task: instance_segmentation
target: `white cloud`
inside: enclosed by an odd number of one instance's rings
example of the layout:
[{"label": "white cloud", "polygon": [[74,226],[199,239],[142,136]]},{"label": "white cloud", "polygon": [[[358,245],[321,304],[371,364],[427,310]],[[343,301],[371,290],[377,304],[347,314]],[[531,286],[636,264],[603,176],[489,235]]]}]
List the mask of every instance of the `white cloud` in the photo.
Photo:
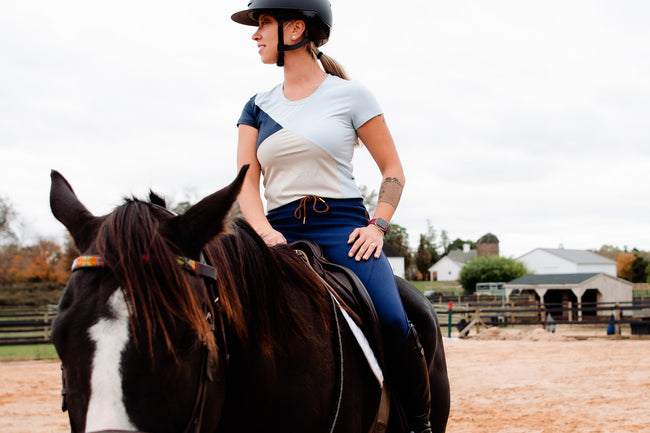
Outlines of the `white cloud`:
[{"label": "white cloud", "polygon": [[[650,161],[650,44],[650,7],[644,1],[606,2],[552,0],[541,3],[506,0],[483,2],[417,0],[406,5],[392,1],[333,0],[334,26],[330,42],[323,48],[376,94],[383,106],[407,173],[407,186],[394,221],[407,227],[414,243],[429,221],[452,237],[476,240],[488,231],[498,235],[504,255],[519,255],[537,247],[597,248],[604,243],[650,250],[650,204],[646,174]],[[283,79],[279,69],[261,65],[250,37],[255,29],[230,22],[230,14],[246,7],[246,1],[138,2],[48,2],[43,0],[5,4],[0,20],[0,194],[10,198],[35,234],[57,235],[63,230],[48,211],[49,168],[59,169],[72,183],[82,200],[96,213],[106,213],[126,195],[144,195],[150,187],[166,196],[181,198],[188,190],[201,197],[225,185],[235,176],[236,120],[247,98]],[[364,150],[354,159],[359,182],[378,189],[380,175]]]}]

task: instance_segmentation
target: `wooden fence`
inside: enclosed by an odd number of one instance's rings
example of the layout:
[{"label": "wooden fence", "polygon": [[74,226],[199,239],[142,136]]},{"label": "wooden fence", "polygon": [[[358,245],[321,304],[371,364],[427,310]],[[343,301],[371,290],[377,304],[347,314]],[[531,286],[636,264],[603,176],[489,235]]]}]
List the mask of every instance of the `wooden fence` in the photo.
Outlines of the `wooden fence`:
[{"label": "wooden fence", "polygon": [[547,324],[550,316],[555,324],[590,325],[607,325],[612,322],[616,327],[627,324],[632,328],[632,332],[638,334],[650,334],[650,298],[636,298],[633,302],[603,303],[589,303],[573,304],[569,302],[555,304],[525,301],[513,301],[505,302],[493,300],[487,301],[469,297],[465,299],[455,299],[461,301],[450,300],[446,303],[432,302],[439,318],[441,327],[445,328],[454,327],[461,331],[465,326],[473,321],[479,321],[487,325],[506,325],[510,326],[543,325]]},{"label": "wooden fence", "polygon": [[[639,334],[650,334],[650,297],[637,298],[631,303],[584,303],[576,305],[570,303],[556,304],[542,304],[525,299],[502,302],[500,298],[478,297],[474,296],[464,297],[453,296],[430,298],[438,315],[441,328],[455,327],[460,331],[473,320],[478,320],[488,325],[524,326],[529,325],[545,325],[550,314],[556,324],[591,325],[607,325],[613,315],[615,326],[628,325]],[[49,343],[52,322],[58,310],[55,304],[44,307],[0,307],[0,345],[40,344]]]},{"label": "wooden fence", "polygon": [[50,305],[43,307],[0,307],[0,345],[17,345],[50,343],[50,338],[51,324],[57,313],[57,305]]}]

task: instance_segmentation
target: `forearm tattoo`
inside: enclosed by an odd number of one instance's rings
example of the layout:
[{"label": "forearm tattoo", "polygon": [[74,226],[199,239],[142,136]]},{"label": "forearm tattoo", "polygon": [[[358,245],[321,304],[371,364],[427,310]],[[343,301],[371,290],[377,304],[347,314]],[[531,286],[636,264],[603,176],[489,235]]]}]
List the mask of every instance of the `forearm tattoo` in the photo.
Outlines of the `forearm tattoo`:
[{"label": "forearm tattoo", "polygon": [[378,197],[378,202],[386,202],[394,208],[396,208],[400,200],[403,189],[403,185],[401,183],[397,178],[392,178],[388,177],[383,180],[381,185]]}]

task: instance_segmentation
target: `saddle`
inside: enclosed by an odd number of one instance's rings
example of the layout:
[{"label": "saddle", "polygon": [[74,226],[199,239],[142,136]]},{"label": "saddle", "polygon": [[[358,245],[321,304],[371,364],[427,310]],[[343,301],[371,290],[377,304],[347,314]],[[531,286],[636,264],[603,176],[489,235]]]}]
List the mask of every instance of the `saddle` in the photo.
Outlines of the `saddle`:
[{"label": "saddle", "polygon": [[[324,282],[345,310],[352,313],[350,315],[364,334],[382,369],[386,372],[386,362],[378,317],[372,301],[365,287],[353,271],[345,267],[330,262],[323,257],[322,249],[313,241],[301,240],[288,244]],[[395,279],[402,302],[408,317],[420,331],[421,341],[428,359],[432,360],[437,357],[436,352],[439,336],[439,327],[436,315],[429,302],[418,290],[403,279],[396,276]],[[406,431],[407,425],[401,401],[394,394],[387,391],[387,387],[383,385],[381,399],[376,418],[370,431],[374,433],[385,433],[388,426],[389,412],[396,419],[392,422],[396,431]]]},{"label": "saddle", "polygon": [[293,249],[333,291],[335,296],[344,309],[348,311],[355,322],[363,332],[375,354],[381,367],[385,368],[383,353],[383,344],[378,317],[372,301],[365,287],[353,271],[345,267],[333,263],[324,258],[322,250],[316,243],[306,240],[300,240],[288,244]]}]

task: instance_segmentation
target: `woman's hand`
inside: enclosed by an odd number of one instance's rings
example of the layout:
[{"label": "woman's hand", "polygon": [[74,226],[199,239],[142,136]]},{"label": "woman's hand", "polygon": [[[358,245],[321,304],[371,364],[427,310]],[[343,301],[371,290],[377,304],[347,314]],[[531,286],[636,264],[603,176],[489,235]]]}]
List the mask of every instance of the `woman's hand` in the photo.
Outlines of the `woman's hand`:
[{"label": "woman's hand", "polygon": [[279,232],[271,228],[259,233],[260,236],[269,247],[279,244],[286,244],[287,242],[284,236]]},{"label": "woman's hand", "polygon": [[378,259],[380,257],[383,245],[384,237],[384,233],[377,227],[373,225],[371,225],[364,227],[355,229],[350,235],[347,244],[353,244],[349,252],[349,257],[354,257],[356,261],[364,260],[368,260],[374,252],[374,257]]}]

